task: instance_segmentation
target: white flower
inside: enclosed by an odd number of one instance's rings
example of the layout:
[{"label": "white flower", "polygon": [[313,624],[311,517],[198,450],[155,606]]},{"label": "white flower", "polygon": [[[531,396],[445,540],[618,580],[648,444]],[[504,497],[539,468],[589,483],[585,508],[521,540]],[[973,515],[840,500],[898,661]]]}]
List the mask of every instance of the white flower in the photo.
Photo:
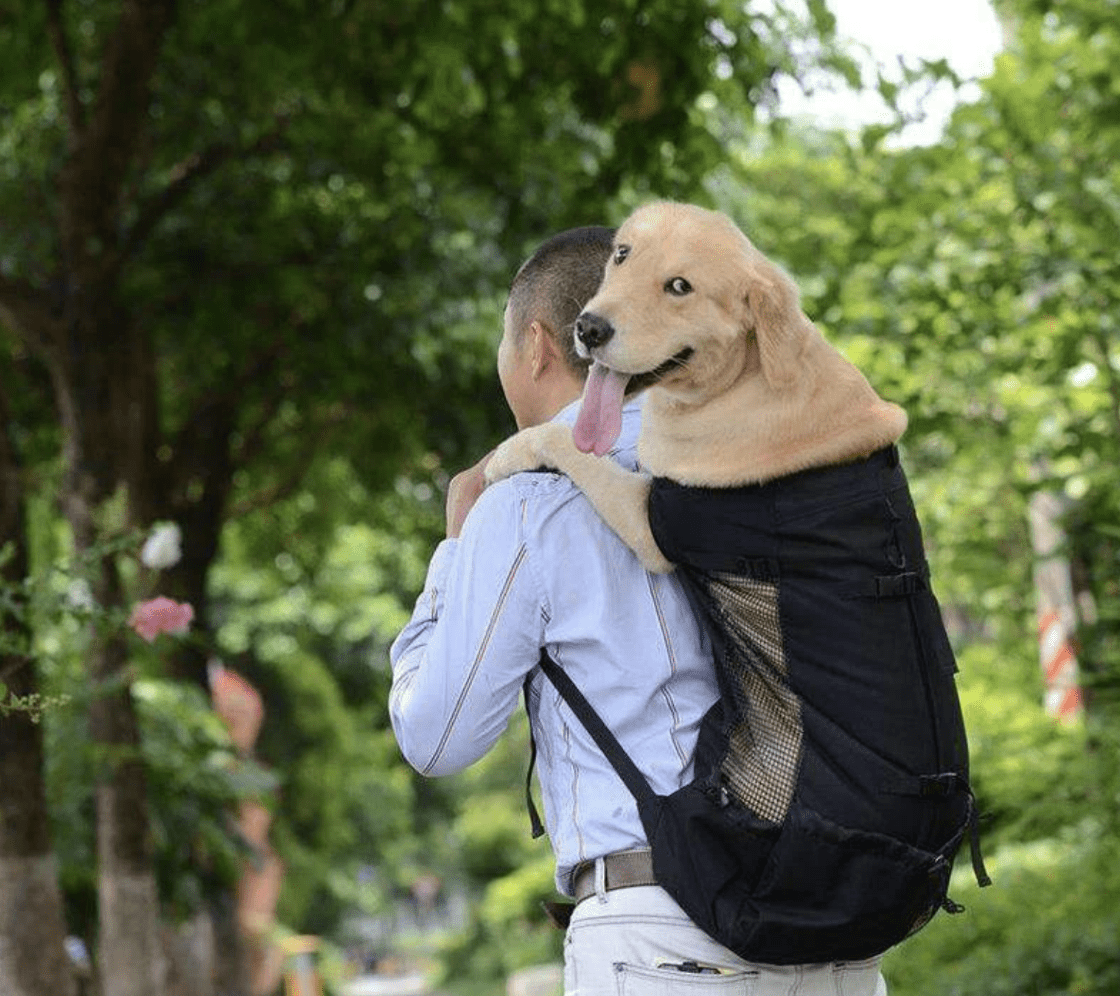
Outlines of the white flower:
[{"label": "white flower", "polygon": [[140,556],[141,562],[149,568],[158,570],[173,566],[181,559],[181,530],[175,523],[165,522],[156,524],[143,547]]},{"label": "white flower", "polygon": [[75,578],[69,583],[66,595],[66,604],[72,609],[80,611],[92,611],[97,607],[90,586],[84,578]]}]

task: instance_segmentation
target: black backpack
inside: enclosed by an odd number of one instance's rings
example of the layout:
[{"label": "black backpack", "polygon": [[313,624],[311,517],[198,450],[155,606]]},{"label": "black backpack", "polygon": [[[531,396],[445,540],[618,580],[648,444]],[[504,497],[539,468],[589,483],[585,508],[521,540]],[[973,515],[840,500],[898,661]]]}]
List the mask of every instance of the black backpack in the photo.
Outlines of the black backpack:
[{"label": "black backpack", "polygon": [[540,666],[636,798],[658,881],[701,929],[749,962],[780,965],[860,960],[880,954],[926,924],[939,909],[961,910],[947,895],[952,862],[966,835],[970,837],[974,872],[981,885],[990,884],[979,851],[965,733],[954,678],[955,662],[930,585],[920,530],[896,450],[891,446],[858,463],[811,470],[760,485],[726,489],[692,488],[658,478],[651,489],[649,512],[655,539],[682,577],[713,638],[721,696],[702,721],[691,782],[668,796],[658,796],[569,677],[542,651]]}]

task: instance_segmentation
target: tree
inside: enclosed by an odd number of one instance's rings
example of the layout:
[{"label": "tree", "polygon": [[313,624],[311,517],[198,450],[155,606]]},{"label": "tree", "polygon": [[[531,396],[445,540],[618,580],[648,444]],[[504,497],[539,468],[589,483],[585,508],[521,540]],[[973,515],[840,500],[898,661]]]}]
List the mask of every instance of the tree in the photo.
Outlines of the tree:
[{"label": "tree", "polygon": [[[63,912],[44,784],[44,741],[39,712],[41,697],[37,670],[26,659],[30,635],[26,618],[7,604],[0,615],[0,785],[4,786],[0,799],[0,936],[10,940],[11,958],[0,959],[0,990],[7,992],[54,992],[66,996],[74,992],[74,982],[61,942],[64,931]],[[26,519],[26,490],[20,449],[12,435],[16,424],[4,378],[0,376],[0,595],[20,589],[29,572],[29,540]],[[46,948],[38,943],[44,934],[53,942]]]}]

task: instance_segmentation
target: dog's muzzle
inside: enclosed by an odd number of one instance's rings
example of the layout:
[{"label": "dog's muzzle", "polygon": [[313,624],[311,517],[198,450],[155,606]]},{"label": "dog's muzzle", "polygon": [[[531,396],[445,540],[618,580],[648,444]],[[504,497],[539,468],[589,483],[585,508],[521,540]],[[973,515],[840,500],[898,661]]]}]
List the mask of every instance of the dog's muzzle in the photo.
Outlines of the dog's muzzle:
[{"label": "dog's muzzle", "polygon": [[580,343],[588,350],[601,346],[612,338],[615,330],[608,320],[591,312],[584,312],[577,319],[575,323],[575,334]]}]

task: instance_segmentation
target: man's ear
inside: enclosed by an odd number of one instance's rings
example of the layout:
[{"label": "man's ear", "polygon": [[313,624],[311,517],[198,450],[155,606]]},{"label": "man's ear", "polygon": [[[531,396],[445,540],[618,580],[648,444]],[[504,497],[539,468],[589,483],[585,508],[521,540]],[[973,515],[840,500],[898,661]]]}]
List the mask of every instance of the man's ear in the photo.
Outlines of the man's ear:
[{"label": "man's ear", "polygon": [[533,379],[538,379],[556,360],[560,359],[559,347],[554,338],[539,321],[534,320],[530,325],[527,335],[529,340],[527,344],[530,350],[531,371]]},{"label": "man's ear", "polygon": [[753,333],[758,344],[763,373],[769,385],[776,390],[791,387],[798,375],[800,357],[813,327],[800,308],[798,288],[781,269],[768,261],[752,260],[750,265],[744,304],[746,328]]}]

